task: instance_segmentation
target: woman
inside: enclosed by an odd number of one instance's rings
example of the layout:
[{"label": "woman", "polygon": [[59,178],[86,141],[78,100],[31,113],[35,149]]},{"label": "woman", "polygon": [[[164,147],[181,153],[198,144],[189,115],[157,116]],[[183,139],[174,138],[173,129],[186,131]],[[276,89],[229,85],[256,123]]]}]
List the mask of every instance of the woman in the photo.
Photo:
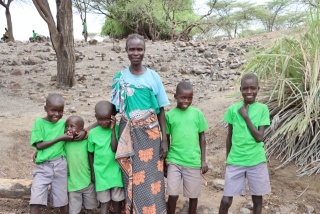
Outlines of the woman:
[{"label": "woman", "polygon": [[122,169],[123,178],[126,194],[126,213],[166,213],[166,209],[164,187],[163,161],[167,155],[168,147],[165,126],[165,117],[164,106],[168,105],[169,101],[166,94],[161,80],[158,74],[154,71],[142,65],[145,49],[145,42],[143,37],[137,34],[132,34],[128,36],[126,43],[126,52],[131,63],[129,67],[115,75],[112,88],[112,103],[116,109],[122,116],[120,123],[119,140],[116,154],[116,158]]}]

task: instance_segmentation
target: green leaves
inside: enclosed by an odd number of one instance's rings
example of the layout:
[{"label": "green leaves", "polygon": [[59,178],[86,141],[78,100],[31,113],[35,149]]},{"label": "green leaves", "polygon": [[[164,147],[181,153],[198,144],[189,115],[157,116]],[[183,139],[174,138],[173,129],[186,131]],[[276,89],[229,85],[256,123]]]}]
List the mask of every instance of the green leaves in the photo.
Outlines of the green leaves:
[{"label": "green leaves", "polygon": [[261,92],[259,101],[264,102],[268,105],[272,118],[272,125],[266,132],[265,142],[268,158],[275,153],[282,162],[281,167],[293,161],[300,167],[297,175],[309,175],[320,172],[320,156],[319,152],[320,132],[319,116],[320,110],[320,104],[319,100],[320,92],[320,30],[320,21],[319,10],[316,9],[309,14],[309,27],[300,29],[302,32],[299,38],[286,36],[281,38],[274,42],[270,48],[253,57],[244,72],[256,72],[259,77],[266,82],[267,90]]}]

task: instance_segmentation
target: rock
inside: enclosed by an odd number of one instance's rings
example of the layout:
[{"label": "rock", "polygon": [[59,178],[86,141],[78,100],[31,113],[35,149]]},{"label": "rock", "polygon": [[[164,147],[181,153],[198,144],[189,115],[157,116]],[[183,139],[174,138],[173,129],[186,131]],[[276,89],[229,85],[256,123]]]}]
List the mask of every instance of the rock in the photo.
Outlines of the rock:
[{"label": "rock", "polygon": [[75,107],[73,106],[69,108],[68,107],[68,112],[71,113],[76,113],[77,112]]},{"label": "rock", "polygon": [[20,84],[18,83],[13,83],[10,85],[10,89],[16,90],[17,89],[21,89],[22,88]]},{"label": "rock", "polygon": [[87,42],[91,45],[95,45],[99,42],[97,40],[93,39]]},{"label": "rock", "polygon": [[165,72],[169,70],[168,67],[164,66],[163,65],[160,69],[160,72]]},{"label": "rock", "polygon": [[30,193],[32,180],[20,179],[6,179],[0,178],[0,197],[3,198],[28,198],[30,197]]},{"label": "rock", "polygon": [[21,76],[22,75],[22,71],[19,69],[14,69],[16,70],[12,70],[10,73],[10,75],[15,76]]},{"label": "rock", "polygon": [[112,49],[114,51],[117,53],[120,53],[121,51],[121,47],[117,44],[115,44]]},{"label": "rock", "polygon": [[225,189],[224,188],[225,182],[225,180],[221,179],[216,179],[213,181],[213,185],[216,189],[221,190]]},{"label": "rock", "polygon": [[245,207],[241,208],[240,209],[240,213],[243,214],[251,214],[251,211],[247,208],[243,208]]},{"label": "rock", "polygon": [[314,213],[315,210],[312,206],[305,204],[305,209],[306,207],[307,214],[311,214]]},{"label": "rock", "polygon": [[6,45],[10,46],[14,46],[14,43],[11,41],[10,41],[6,43],[8,44]]}]

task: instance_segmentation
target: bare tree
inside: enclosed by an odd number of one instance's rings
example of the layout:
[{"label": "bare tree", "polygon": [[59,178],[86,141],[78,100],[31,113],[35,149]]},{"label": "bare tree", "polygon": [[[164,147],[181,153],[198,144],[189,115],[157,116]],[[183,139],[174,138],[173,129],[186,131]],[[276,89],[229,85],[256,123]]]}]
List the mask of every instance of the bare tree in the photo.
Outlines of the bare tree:
[{"label": "bare tree", "polygon": [[9,9],[10,5],[13,1],[14,0],[0,0],[0,5],[1,5],[5,8],[5,12],[7,23],[7,27],[9,34],[9,40],[14,42],[13,32],[12,27],[12,23],[11,14]]},{"label": "bare tree", "polygon": [[72,0],[56,0],[57,16],[57,25],[56,25],[51,12],[48,0],[33,0],[33,2],[40,15],[44,20],[47,24],[49,29],[50,34],[50,38],[57,57],[57,79],[58,87],[72,87],[75,83],[74,72],[75,74],[75,61],[74,48],[73,25],[72,4]]}]

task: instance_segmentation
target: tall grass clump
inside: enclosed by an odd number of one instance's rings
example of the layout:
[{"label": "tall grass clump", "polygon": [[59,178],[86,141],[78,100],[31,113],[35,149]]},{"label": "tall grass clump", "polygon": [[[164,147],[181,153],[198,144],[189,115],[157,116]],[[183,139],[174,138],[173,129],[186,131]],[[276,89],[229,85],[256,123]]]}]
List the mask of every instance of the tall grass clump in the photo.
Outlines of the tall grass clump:
[{"label": "tall grass clump", "polygon": [[294,161],[298,167],[297,176],[310,175],[320,173],[320,104],[319,100],[320,92],[320,78],[319,74],[320,66],[320,10],[318,9],[309,13],[308,27],[301,32],[299,38],[291,37],[282,37],[275,41],[271,47],[255,56],[251,60],[243,72],[255,72],[265,84],[265,90],[260,92],[259,101],[266,103],[269,108],[272,121],[270,126],[266,131],[265,146],[268,159],[271,155],[275,155],[281,162],[278,168],[282,167],[291,162]]}]

